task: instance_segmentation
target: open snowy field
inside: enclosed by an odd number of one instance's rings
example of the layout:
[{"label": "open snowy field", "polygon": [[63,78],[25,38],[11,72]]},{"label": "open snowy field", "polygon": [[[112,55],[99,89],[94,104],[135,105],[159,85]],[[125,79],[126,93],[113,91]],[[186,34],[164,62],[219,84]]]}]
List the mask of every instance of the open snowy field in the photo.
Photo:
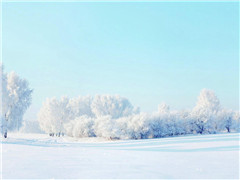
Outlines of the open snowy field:
[{"label": "open snowy field", "polygon": [[9,134],[9,138],[2,140],[2,163],[1,174],[3,179],[12,178],[12,179],[27,178],[33,179],[38,178],[65,179],[74,178],[158,178],[162,179],[179,178],[191,178],[239,179],[239,134],[235,133],[231,134],[201,135],[169,138],[138,140],[112,141],[96,138],[90,138],[78,140],[66,137],[60,138],[53,138],[46,135],[32,134]]}]

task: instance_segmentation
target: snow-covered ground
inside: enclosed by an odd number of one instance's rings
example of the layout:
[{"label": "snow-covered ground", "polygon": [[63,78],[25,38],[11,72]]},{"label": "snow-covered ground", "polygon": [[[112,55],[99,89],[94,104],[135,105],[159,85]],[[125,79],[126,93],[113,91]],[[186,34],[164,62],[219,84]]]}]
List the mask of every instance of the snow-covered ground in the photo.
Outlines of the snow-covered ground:
[{"label": "snow-covered ground", "polygon": [[32,179],[39,178],[63,179],[84,178],[153,178],[166,179],[175,178],[179,179],[194,178],[209,179],[213,178],[218,179],[239,179],[239,134],[235,133],[231,134],[203,135],[168,138],[139,140],[111,141],[99,138],[88,138],[79,140],[67,137],[59,138],[53,138],[46,135],[34,134],[10,134],[8,139],[2,139],[1,149],[2,155],[2,160],[1,175],[3,179],[11,178],[13,179],[28,178]]}]

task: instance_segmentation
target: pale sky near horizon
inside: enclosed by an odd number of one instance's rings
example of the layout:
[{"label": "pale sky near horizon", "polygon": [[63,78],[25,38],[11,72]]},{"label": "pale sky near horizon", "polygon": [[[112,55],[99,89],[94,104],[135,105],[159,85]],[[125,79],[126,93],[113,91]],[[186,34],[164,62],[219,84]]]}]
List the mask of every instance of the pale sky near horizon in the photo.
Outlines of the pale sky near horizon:
[{"label": "pale sky near horizon", "polygon": [[26,118],[34,119],[43,101],[48,97],[66,95],[72,97],[80,95],[111,94],[118,94],[128,98],[134,106],[139,106],[141,110],[149,112],[157,110],[157,105],[162,102],[167,103],[173,109],[188,109],[194,106],[201,89],[206,88],[214,90],[221,101],[222,106],[236,110],[238,109],[239,77],[239,8],[237,2],[226,3],[192,3],[176,2],[166,3],[162,2],[154,3],[55,3],[3,3],[2,27],[3,31],[3,61],[6,71],[14,71],[22,77],[27,79],[34,90],[32,106],[27,113]]}]

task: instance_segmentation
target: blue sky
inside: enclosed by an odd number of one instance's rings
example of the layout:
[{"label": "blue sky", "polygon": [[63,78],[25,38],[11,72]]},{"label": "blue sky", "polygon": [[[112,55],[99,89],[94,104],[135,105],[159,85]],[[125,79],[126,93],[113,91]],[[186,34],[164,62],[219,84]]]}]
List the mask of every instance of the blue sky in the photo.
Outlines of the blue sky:
[{"label": "blue sky", "polygon": [[48,97],[66,95],[72,97],[80,95],[111,94],[119,94],[128,98],[135,106],[140,106],[141,110],[149,112],[157,109],[157,105],[162,102],[169,104],[172,109],[186,109],[191,108],[195,105],[197,97],[201,89],[208,88],[215,91],[223,106],[234,109],[238,109],[239,75],[238,51],[239,47],[238,25],[238,3],[173,3],[157,2],[159,3],[3,3],[3,60],[6,71],[14,70],[22,77],[26,78],[34,90],[33,99],[33,104],[26,117],[34,118],[43,101]]}]

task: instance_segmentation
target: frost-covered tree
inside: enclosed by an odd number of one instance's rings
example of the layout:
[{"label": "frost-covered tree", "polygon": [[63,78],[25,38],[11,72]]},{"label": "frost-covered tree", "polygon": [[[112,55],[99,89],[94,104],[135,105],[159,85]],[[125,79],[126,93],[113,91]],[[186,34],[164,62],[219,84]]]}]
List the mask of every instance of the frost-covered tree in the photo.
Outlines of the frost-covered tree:
[{"label": "frost-covered tree", "polygon": [[196,105],[194,109],[192,110],[195,112],[203,114],[209,114],[216,113],[221,109],[219,100],[215,94],[214,91],[206,89],[202,89],[204,90],[201,90],[199,97],[198,95],[198,100]]},{"label": "frost-covered tree", "polygon": [[92,112],[94,113],[96,117],[106,116],[110,115],[113,118],[117,118],[130,115],[133,114],[135,109],[134,108],[131,103],[127,99],[117,95],[113,96],[114,95],[96,95],[91,105]]},{"label": "frost-covered tree", "polygon": [[196,132],[201,134],[206,133],[215,133],[217,128],[216,126],[218,122],[216,122],[217,118],[217,114],[221,108],[220,105],[219,99],[217,98],[215,94],[212,90],[204,89],[200,92],[197,103],[192,112],[192,118],[194,119],[194,123]]},{"label": "frost-covered tree", "polygon": [[150,136],[148,137],[154,138],[158,138],[165,137],[167,134],[167,130],[165,124],[166,126],[165,119],[166,121],[166,116],[164,116],[164,119],[162,115],[163,114],[155,113],[154,113],[149,116],[150,121],[149,125],[150,131]]},{"label": "frost-covered tree", "polygon": [[234,112],[233,118],[235,126],[234,125],[234,129],[236,132],[240,132],[240,115],[239,111],[235,111],[237,112]]},{"label": "frost-covered tree", "polygon": [[4,73],[2,64],[0,62],[0,78],[1,84],[0,82],[1,87],[1,91],[0,95],[1,101],[0,99],[1,114],[0,119],[1,117],[1,130],[4,134],[5,137],[8,135],[4,133],[7,133],[7,123],[9,115],[11,111],[11,107],[9,95],[7,88],[7,75]]},{"label": "frost-covered tree", "polygon": [[155,114],[152,116],[151,125],[152,132],[154,133],[153,137],[159,137],[174,136],[179,135],[186,134],[186,131],[184,125],[186,125],[185,119],[182,117],[181,117],[179,113],[174,111],[169,111],[168,113],[164,112],[165,113],[159,113]]},{"label": "frost-covered tree", "polygon": [[60,101],[56,98],[49,98],[44,102],[42,107],[39,112],[38,117],[39,124],[41,129],[46,132],[50,134],[55,134],[59,136],[63,133],[64,127],[63,129],[64,124],[70,121],[71,119],[71,111],[68,105],[69,103],[69,99],[66,97],[61,97]]},{"label": "frost-covered tree", "polygon": [[7,77],[8,81],[7,90],[8,88],[9,95],[12,103],[10,103],[11,105],[11,109],[12,113],[10,113],[8,125],[10,130],[18,129],[19,131],[19,127],[21,127],[23,119],[23,116],[26,111],[30,105],[31,103],[31,97],[32,91],[29,87],[28,83],[25,79],[21,79],[16,73],[12,72],[13,73],[9,73]]},{"label": "frost-covered tree", "polygon": [[236,125],[237,127],[236,114],[234,111],[225,109],[222,109],[222,110],[218,112],[218,121],[219,131],[227,131],[229,133],[232,131],[237,130]]},{"label": "frost-covered tree", "polygon": [[194,121],[191,116],[191,111],[189,110],[183,110],[178,112],[177,113],[177,119],[178,117],[180,124],[178,125],[180,125],[183,132],[182,134],[193,134],[194,132],[195,127],[194,122]]},{"label": "frost-covered tree", "polygon": [[7,74],[3,72],[3,68],[1,64],[0,70],[1,78],[1,95],[2,99],[1,106],[2,112],[1,110],[2,127],[2,131],[4,134],[5,139],[7,136],[7,131],[10,130],[14,130],[18,129],[22,126],[23,116],[26,111],[30,105],[31,103],[31,97],[32,91],[29,87],[27,80],[20,78],[16,73],[12,72]]},{"label": "frost-covered tree", "polygon": [[164,114],[169,113],[170,109],[170,108],[167,104],[163,103],[161,103],[161,105],[160,103],[158,107],[158,111],[160,114]]},{"label": "frost-covered tree", "polygon": [[94,117],[94,113],[92,111],[91,106],[93,99],[91,96],[78,96],[80,97],[70,99],[69,102],[69,107],[71,111],[73,118],[74,120],[77,116],[78,117],[85,115],[90,117]]}]

